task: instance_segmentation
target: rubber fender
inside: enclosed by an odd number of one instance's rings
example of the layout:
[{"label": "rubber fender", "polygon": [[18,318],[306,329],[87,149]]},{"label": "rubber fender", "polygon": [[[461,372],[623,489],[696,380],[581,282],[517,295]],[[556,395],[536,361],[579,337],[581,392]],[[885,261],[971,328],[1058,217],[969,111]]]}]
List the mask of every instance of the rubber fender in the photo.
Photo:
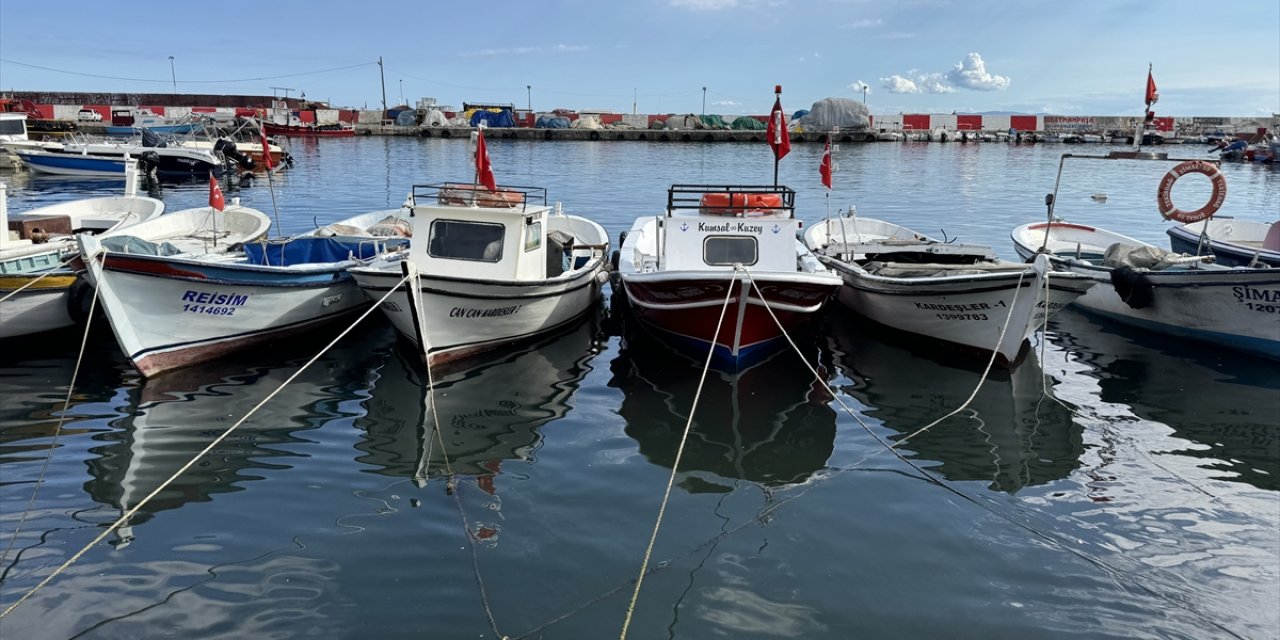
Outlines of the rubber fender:
[{"label": "rubber fender", "polygon": [[1110,275],[1113,287],[1120,299],[1133,309],[1142,309],[1150,306],[1154,302],[1153,289],[1149,279],[1135,269],[1128,267],[1119,267],[1112,270]]}]

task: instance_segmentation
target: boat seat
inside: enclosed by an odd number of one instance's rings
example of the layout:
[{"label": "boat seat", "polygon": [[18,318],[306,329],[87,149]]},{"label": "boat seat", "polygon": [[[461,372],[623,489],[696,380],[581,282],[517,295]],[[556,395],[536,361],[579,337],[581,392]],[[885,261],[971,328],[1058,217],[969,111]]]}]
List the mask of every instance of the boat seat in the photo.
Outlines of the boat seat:
[{"label": "boat seat", "polygon": [[1280,222],[1272,222],[1262,242],[1262,248],[1267,250],[1280,251]]}]

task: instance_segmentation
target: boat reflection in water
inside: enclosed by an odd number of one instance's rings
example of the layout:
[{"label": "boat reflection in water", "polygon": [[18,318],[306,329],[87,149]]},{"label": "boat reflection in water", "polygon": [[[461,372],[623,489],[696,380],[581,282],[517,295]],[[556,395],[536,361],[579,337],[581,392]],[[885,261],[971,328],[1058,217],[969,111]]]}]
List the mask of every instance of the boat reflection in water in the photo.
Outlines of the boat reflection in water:
[{"label": "boat reflection in water", "polygon": [[[1022,488],[1064,479],[1079,466],[1084,449],[1082,429],[1075,424],[1068,409],[1042,395],[1042,370],[1034,350],[1029,350],[1021,366],[1011,371],[993,367],[968,409],[911,438],[901,449],[910,458],[937,461],[937,465],[921,465],[952,481],[988,481],[990,489],[1013,494]],[[866,405],[863,413],[905,437],[962,405],[981,380],[983,363],[955,360],[954,366],[931,351],[915,351],[901,341],[882,341],[879,330],[839,309],[828,324],[836,363],[856,384],[844,389]]]},{"label": "boat reflection in water", "polygon": [[[94,500],[124,512],[128,511],[298,370],[307,359],[280,359],[270,366],[260,366],[261,354],[242,354],[229,359],[142,380],[140,386],[128,389],[127,405],[118,409],[122,416],[110,423],[114,430],[94,436],[101,444],[91,449],[88,464],[92,477],[84,487]],[[351,415],[341,404],[358,396],[367,383],[368,372],[390,356],[395,340],[382,326],[350,334],[282,390],[245,423],[156,496],[115,533],[114,545],[129,544],[135,534],[134,527],[148,521],[155,513],[213,499],[217,494],[242,490],[247,482],[263,479],[269,470],[289,469],[305,443],[297,432],[315,429],[336,418]]]},{"label": "boat reflection in water", "polygon": [[[804,482],[824,468],[833,452],[836,432],[836,413],[829,405],[830,395],[788,345],[760,363],[736,373],[712,369],[708,373],[680,463],[678,485],[692,493],[733,491],[733,480],[745,480],[772,487]],[[705,363],[677,353],[645,332],[630,332],[623,348],[611,364],[612,378],[609,384],[625,393],[619,412],[626,421],[625,432],[639,443],[639,452],[653,464],[672,468]],[[812,336],[793,337],[810,358],[817,350]]]},{"label": "boat reflection in water", "polygon": [[[532,461],[542,441],[538,428],[569,413],[572,397],[591,368],[590,361],[598,351],[599,320],[594,313],[562,331],[512,349],[499,349],[462,362],[433,366],[434,392],[428,396],[426,371],[411,349],[401,349],[375,372],[366,406],[366,415],[354,423],[367,434],[356,446],[362,453],[356,461],[373,466],[378,474],[410,478],[420,487],[431,477],[446,477],[450,473],[473,478],[482,489],[494,495],[503,460]],[[443,438],[435,438],[434,429],[437,417]],[[433,398],[436,404],[434,417],[429,407]]]},{"label": "boat reflection in water", "polygon": [[1195,444],[1168,454],[1203,460],[1200,467],[1220,471],[1215,478],[1245,483],[1265,490],[1280,491],[1280,370],[1273,362],[1109,323],[1102,323],[1077,312],[1061,313],[1053,323],[1053,343],[1077,355],[1090,369],[1083,374],[1096,379],[1100,401],[1125,406],[1137,417],[1167,425],[1173,432],[1172,436]]}]

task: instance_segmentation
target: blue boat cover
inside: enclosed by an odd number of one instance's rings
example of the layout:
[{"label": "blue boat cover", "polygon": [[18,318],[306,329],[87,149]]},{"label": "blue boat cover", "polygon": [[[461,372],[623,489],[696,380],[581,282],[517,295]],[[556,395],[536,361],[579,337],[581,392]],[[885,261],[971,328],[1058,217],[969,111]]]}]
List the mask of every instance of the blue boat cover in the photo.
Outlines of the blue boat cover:
[{"label": "blue boat cover", "polygon": [[538,117],[535,124],[535,128],[561,129],[570,127],[570,121],[568,117],[558,116],[543,115]]},{"label": "blue boat cover", "polygon": [[504,109],[498,112],[481,109],[472,114],[469,124],[473,127],[477,127],[483,122],[489,127],[507,128],[516,127],[513,114],[510,110]]},{"label": "blue boat cover", "polygon": [[380,239],[349,239],[310,237],[301,237],[279,242],[262,242],[248,243],[243,246],[248,263],[258,265],[283,266],[306,264],[321,264],[347,261],[354,256],[361,259],[368,259],[375,256],[389,245],[397,244],[395,240]]}]

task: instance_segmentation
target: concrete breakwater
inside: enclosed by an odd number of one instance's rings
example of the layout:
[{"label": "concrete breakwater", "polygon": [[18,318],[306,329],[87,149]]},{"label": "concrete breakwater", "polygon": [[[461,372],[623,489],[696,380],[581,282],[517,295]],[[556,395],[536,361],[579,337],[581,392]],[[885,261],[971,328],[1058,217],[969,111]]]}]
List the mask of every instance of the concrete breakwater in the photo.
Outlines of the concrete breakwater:
[{"label": "concrete breakwater", "polygon": [[[593,129],[518,128],[492,128],[484,130],[486,139],[493,140],[606,141],[675,142],[744,142],[765,143],[767,132],[756,130],[719,130],[715,129],[685,130],[610,128]],[[357,135],[405,136],[467,139],[475,129],[470,127],[436,127],[361,125],[356,126]],[[874,134],[863,131],[831,133],[833,143],[874,141]],[[825,142],[826,132],[792,132],[789,139],[793,143]]]}]

